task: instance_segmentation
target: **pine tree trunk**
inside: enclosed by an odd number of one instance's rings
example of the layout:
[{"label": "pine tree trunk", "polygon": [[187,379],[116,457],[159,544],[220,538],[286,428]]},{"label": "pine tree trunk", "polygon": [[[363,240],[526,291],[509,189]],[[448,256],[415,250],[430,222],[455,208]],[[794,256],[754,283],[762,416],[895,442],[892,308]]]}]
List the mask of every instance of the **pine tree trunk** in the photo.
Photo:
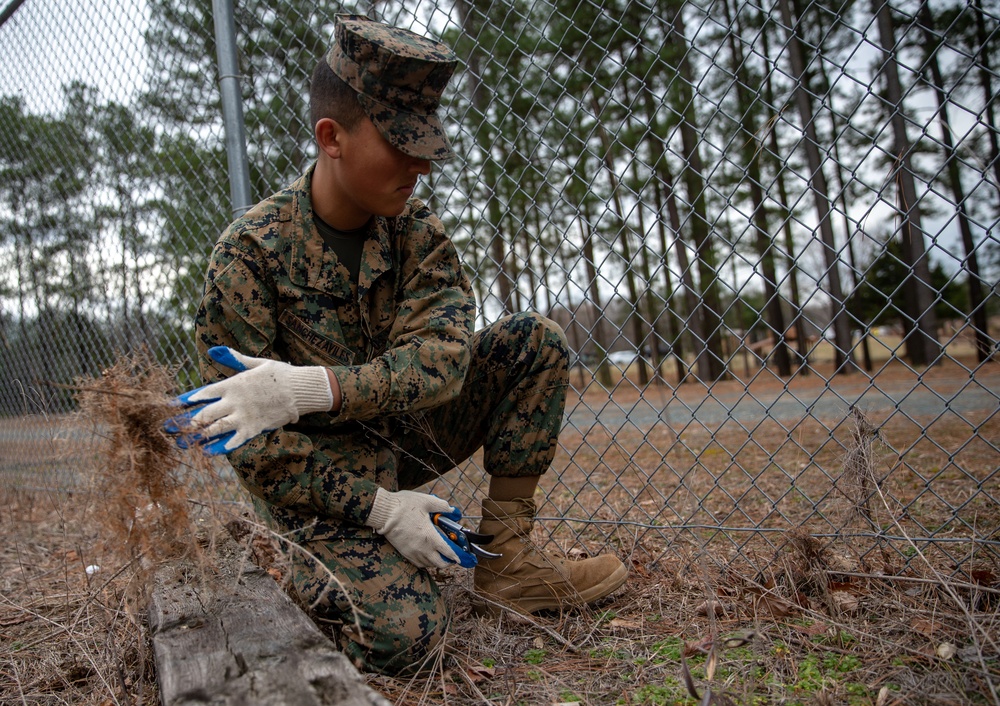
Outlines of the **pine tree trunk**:
[{"label": "pine tree trunk", "polygon": [[820,154],[810,91],[806,83],[806,73],[802,49],[792,14],[789,0],[779,0],[780,9],[787,33],[789,54],[795,86],[795,99],[805,137],[804,146],[811,175],[810,184],[817,216],[826,267],[827,293],[831,300],[831,317],[834,329],[835,373],[846,374],[856,372],[857,368],[853,358],[850,327],[840,277],[840,262],[831,222],[831,206]]},{"label": "pine tree trunk", "polygon": [[998,129],[995,110],[996,96],[992,88],[992,81],[993,71],[990,65],[988,50],[989,35],[986,28],[982,0],[973,0],[977,37],[979,44],[978,64],[980,82],[983,92],[986,117],[987,137],[989,141],[991,162],[994,172],[996,189],[1000,192],[1000,138],[998,138]]},{"label": "pine tree trunk", "polygon": [[873,9],[876,14],[884,62],[881,69],[886,79],[886,99],[892,112],[890,120],[894,138],[893,153],[896,157],[895,172],[888,181],[898,183],[897,196],[899,204],[900,230],[904,256],[911,271],[906,281],[907,309],[913,329],[906,340],[907,357],[914,365],[925,366],[935,363],[942,352],[937,336],[937,318],[934,310],[935,294],[931,286],[929,259],[926,251],[911,159],[912,145],[907,137],[901,86],[895,56],[896,43],[892,9],[885,0],[873,0]]},{"label": "pine tree trunk", "polygon": [[746,88],[750,83],[745,67],[745,60],[736,42],[737,33],[741,33],[739,27],[734,25],[728,0],[724,0],[723,7],[730,30],[727,34],[732,61],[736,77],[737,102],[739,106],[742,153],[753,208],[751,223],[755,233],[755,245],[763,272],[758,274],[763,278],[765,309],[768,323],[776,342],[771,354],[780,376],[787,377],[791,375],[791,363],[785,338],[787,334],[780,296],[777,289],[777,278],[774,255],[774,248],[764,202],[759,154],[758,130],[754,115],[754,97],[750,95]]},{"label": "pine tree trunk", "polygon": [[[784,164],[778,161],[778,156],[781,152],[776,130],[772,126],[768,131],[768,145],[774,162],[775,180],[778,190],[778,217],[782,225],[784,251],[792,312],[789,330],[796,333],[796,349],[798,357],[797,374],[809,375],[811,371],[807,364],[809,351],[807,339],[804,330],[804,321],[798,277],[795,242],[790,209],[788,205],[790,201],[784,175]],[[773,86],[773,67],[771,63],[768,36],[770,36],[766,24],[761,33],[765,76],[764,86],[766,103],[772,106],[776,104]]]},{"label": "pine tree trunk", "polygon": [[696,353],[696,364],[699,376],[703,382],[713,382],[726,378],[726,368],[722,342],[722,327],[719,274],[716,253],[708,215],[705,193],[704,167],[699,148],[699,137],[691,88],[696,83],[689,59],[689,50],[681,6],[672,6],[666,21],[669,32],[666,40],[680,47],[680,61],[676,68],[679,78],[679,105],[684,106],[680,124],[682,156],[686,164],[682,174],[691,210],[689,217],[689,238],[696,255],[700,297],[693,315],[698,320],[702,335]]},{"label": "pine tree trunk", "polygon": [[[628,291],[627,301],[631,309],[629,316],[635,346],[640,350],[646,335],[643,321],[639,312],[640,300],[629,236],[630,230],[621,197],[611,142],[601,118],[602,110],[596,93],[591,92],[591,103],[596,121],[596,127],[602,144],[605,164],[605,170],[608,176],[613,205],[620,225],[619,240],[622,246],[622,255],[626,264],[625,274]],[[639,385],[644,386],[649,383],[649,372],[644,358],[640,355],[638,359],[639,369]]]},{"label": "pine tree trunk", "polygon": [[966,271],[970,310],[973,324],[977,362],[982,363],[991,360],[994,343],[988,334],[988,324],[978,258],[965,202],[966,198],[959,169],[959,158],[953,141],[943,77],[937,55],[941,41],[935,31],[934,18],[927,4],[921,4],[919,15],[925,40],[928,67],[938,106],[938,118],[941,124],[942,142],[949,185],[952,192],[965,255],[962,265]]}]

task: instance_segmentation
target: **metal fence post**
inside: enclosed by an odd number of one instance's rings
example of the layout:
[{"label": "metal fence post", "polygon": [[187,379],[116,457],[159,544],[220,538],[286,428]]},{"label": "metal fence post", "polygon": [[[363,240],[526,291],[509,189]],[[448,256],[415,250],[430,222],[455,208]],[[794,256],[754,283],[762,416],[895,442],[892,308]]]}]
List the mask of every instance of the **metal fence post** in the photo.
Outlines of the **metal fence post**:
[{"label": "metal fence post", "polygon": [[221,97],[233,216],[238,216],[248,210],[252,205],[243,111],[236,48],[234,13],[231,0],[213,0],[213,8]]}]

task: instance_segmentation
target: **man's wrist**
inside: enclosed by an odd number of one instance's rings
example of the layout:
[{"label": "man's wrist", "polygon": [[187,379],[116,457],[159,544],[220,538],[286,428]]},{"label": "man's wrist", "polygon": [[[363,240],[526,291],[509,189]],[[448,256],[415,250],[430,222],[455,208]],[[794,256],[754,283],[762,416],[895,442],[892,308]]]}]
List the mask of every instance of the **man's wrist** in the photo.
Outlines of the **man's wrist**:
[{"label": "man's wrist", "polygon": [[328,380],[333,401],[330,410],[331,414],[335,414],[339,412],[342,405],[342,394],[339,382],[332,369],[326,368],[326,373]]},{"label": "man's wrist", "polygon": [[284,381],[292,395],[293,404],[298,415],[316,412],[326,412],[332,408],[333,400],[333,394],[328,381],[327,369],[319,366],[298,367],[286,364]]},{"label": "man's wrist", "polygon": [[398,499],[391,493],[383,488],[379,487],[376,492],[369,514],[365,524],[370,527],[377,530],[381,530],[398,507],[399,503]]}]

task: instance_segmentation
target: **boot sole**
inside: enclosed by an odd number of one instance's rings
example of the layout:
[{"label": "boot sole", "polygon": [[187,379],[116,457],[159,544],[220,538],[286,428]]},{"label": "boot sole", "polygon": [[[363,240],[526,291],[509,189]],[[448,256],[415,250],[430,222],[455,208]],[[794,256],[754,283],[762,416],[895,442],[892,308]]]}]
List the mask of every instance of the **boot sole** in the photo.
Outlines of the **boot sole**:
[{"label": "boot sole", "polygon": [[482,617],[497,617],[507,608],[521,614],[528,615],[545,610],[555,610],[571,607],[577,607],[590,604],[606,597],[620,588],[627,581],[628,573],[627,567],[623,564],[602,582],[584,591],[572,596],[549,596],[512,600],[508,600],[498,597],[488,596],[488,601],[481,595],[475,593],[470,602],[475,615]]}]

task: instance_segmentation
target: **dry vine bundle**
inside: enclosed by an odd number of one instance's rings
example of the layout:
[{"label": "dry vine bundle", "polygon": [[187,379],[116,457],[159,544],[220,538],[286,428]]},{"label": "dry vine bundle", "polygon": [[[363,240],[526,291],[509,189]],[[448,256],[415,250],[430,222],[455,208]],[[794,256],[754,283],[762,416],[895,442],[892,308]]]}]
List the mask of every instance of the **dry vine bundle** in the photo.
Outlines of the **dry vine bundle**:
[{"label": "dry vine bundle", "polygon": [[163,428],[163,422],[178,411],[170,402],[175,392],[175,375],[157,363],[147,351],[121,358],[97,379],[77,381],[76,392],[82,422],[91,428],[95,444],[92,473],[95,495],[103,505],[98,515],[108,550],[126,560],[141,559],[140,564],[146,568],[163,559],[199,555],[188,499],[190,480],[211,472],[211,465],[203,455],[181,451]]}]

